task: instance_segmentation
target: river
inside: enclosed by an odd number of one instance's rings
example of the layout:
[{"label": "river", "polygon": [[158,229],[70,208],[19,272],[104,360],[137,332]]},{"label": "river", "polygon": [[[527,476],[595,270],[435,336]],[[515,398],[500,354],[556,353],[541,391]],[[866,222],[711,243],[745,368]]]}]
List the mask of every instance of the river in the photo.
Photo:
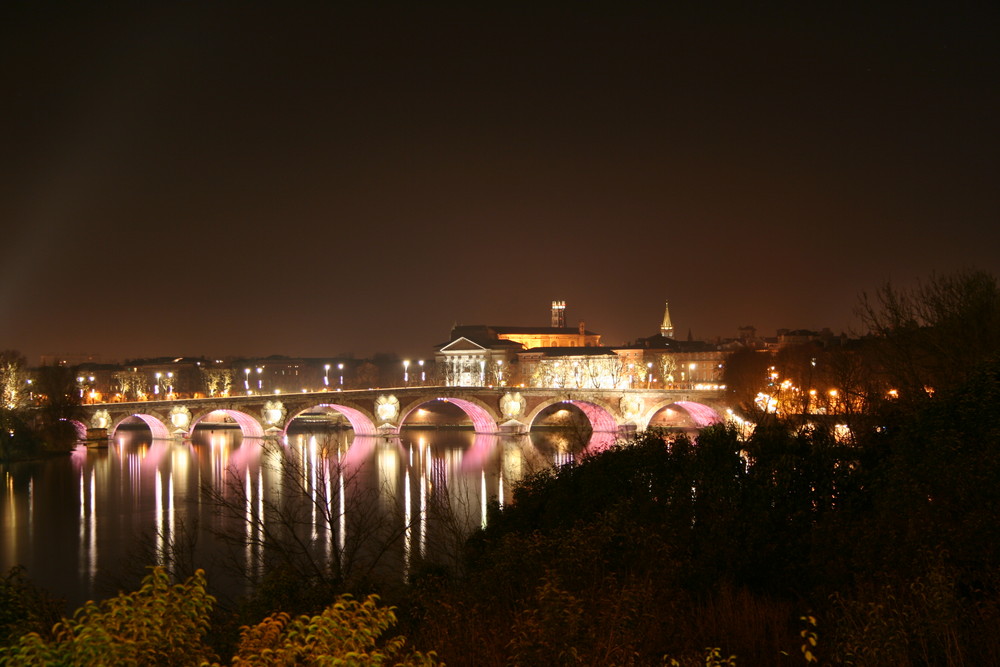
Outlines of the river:
[{"label": "river", "polygon": [[225,599],[236,598],[265,573],[277,547],[290,549],[311,562],[338,563],[343,576],[401,583],[418,561],[454,559],[461,538],[486,522],[488,501],[509,502],[514,484],[532,472],[574,460],[607,445],[611,437],[600,433],[587,440],[568,432],[548,431],[515,437],[475,434],[469,429],[405,429],[396,437],[354,437],[353,432],[318,424],[299,424],[282,440],[243,439],[239,428],[198,428],[190,440],[153,440],[147,428],[120,429],[107,447],[79,446],[70,456],[0,465],[0,573],[20,563],[35,583],[67,602],[68,609],[134,587],[149,565],[161,564],[181,574],[203,567],[215,592]]}]

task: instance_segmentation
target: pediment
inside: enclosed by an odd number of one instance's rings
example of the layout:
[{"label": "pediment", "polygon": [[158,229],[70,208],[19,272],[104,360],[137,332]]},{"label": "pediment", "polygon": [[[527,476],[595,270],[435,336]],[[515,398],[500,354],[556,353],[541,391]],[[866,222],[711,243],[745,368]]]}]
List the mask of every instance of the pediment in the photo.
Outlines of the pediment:
[{"label": "pediment", "polygon": [[465,337],[460,337],[439,349],[443,353],[452,352],[483,351],[487,349],[479,344]]}]

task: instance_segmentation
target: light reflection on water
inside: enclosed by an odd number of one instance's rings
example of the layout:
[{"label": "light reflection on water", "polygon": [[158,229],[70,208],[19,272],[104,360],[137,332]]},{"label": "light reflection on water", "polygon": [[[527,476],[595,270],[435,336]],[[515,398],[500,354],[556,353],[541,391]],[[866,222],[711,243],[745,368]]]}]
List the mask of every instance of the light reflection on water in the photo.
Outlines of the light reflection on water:
[{"label": "light reflection on water", "polygon": [[[107,448],[78,448],[70,457],[0,465],[0,573],[22,563],[35,583],[66,599],[71,607],[133,587],[148,566],[158,563],[185,575],[198,566],[208,571],[210,583],[235,596],[246,589],[238,570],[259,577],[267,571],[269,554],[275,540],[275,512],[278,507],[312,555],[324,561],[351,559],[364,565],[367,575],[402,580],[421,559],[454,557],[463,537],[486,522],[488,501],[509,502],[513,485],[525,476],[603,448],[614,438],[597,433],[584,449],[572,435],[553,431],[520,436],[481,435],[467,430],[404,429],[398,437],[354,437],[353,432],[319,427],[299,428],[281,442],[242,438],[238,428],[198,429],[190,441],[152,440],[148,429],[120,431]],[[390,543],[385,554],[371,544]]]}]

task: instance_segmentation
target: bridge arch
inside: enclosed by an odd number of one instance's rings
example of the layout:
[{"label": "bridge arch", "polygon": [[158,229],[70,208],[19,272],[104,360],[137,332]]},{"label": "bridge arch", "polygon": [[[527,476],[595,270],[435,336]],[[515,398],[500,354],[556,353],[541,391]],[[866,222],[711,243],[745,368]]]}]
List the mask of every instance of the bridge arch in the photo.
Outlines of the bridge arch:
[{"label": "bridge arch", "polygon": [[134,417],[140,419],[150,429],[152,438],[154,440],[170,438],[169,430],[163,421],[154,415],[137,412],[133,412],[122,417],[115,422],[109,432],[112,438],[114,436],[118,428],[127,420]]},{"label": "bridge arch", "polygon": [[597,401],[577,399],[555,399],[539,403],[526,417],[526,421],[530,429],[543,411],[560,403],[572,405],[581,411],[588,420],[594,432],[618,432],[619,424],[611,408]]},{"label": "bridge arch", "polygon": [[648,428],[656,420],[657,416],[666,410],[675,410],[687,418],[688,424],[678,424],[692,428],[701,429],[722,422],[723,418],[715,408],[699,402],[683,401],[663,401],[653,406],[647,414],[644,420],[644,427]]},{"label": "bridge arch", "polygon": [[408,416],[422,405],[436,401],[440,401],[454,405],[462,410],[472,422],[475,433],[482,434],[494,434],[499,431],[496,416],[487,404],[478,399],[471,397],[464,398],[444,397],[433,397],[431,398],[423,398],[412,401],[400,412],[399,426],[402,426]]},{"label": "bridge arch", "polygon": [[232,419],[240,428],[244,438],[264,438],[264,431],[259,421],[250,415],[244,412],[232,409],[221,408],[211,409],[201,410],[193,416],[189,427],[188,436],[192,433],[198,424],[211,414],[216,414],[221,413]]},{"label": "bridge arch", "polygon": [[354,407],[336,403],[319,403],[313,406],[304,407],[299,409],[288,417],[282,430],[282,435],[287,434],[288,427],[295,418],[305,413],[318,408],[325,408],[333,410],[344,416],[352,427],[356,436],[369,436],[377,434],[377,429],[371,415],[364,412]]},{"label": "bridge arch", "polygon": [[84,422],[76,419],[69,419],[67,420],[72,425],[76,434],[78,440],[86,440],[88,435],[88,428]]}]

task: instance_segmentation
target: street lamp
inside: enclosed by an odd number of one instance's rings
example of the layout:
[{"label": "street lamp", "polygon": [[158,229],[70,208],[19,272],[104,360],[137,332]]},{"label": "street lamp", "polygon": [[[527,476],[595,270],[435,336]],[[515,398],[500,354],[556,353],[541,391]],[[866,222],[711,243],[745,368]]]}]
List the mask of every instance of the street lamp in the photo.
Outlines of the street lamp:
[{"label": "street lamp", "polygon": [[160,372],[156,372],[155,375],[154,391],[154,395],[159,395],[160,384],[162,373]]},{"label": "street lamp", "polygon": [[343,370],[344,364],[342,363],[338,363],[338,369],[340,373],[339,378],[339,380],[340,388],[343,389],[344,380],[343,375]]},{"label": "street lamp", "polygon": [[498,359],[496,363],[497,365],[497,383],[499,386],[503,386],[503,375],[502,371],[503,361]]},{"label": "street lamp", "polygon": [[425,379],[424,360],[420,359],[422,360],[417,361],[420,367],[421,381],[421,383],[424,383],[426,378]]},{"label": "street lamp", "polygon": [[325,364],[324,367],[325,372],[324,379],[324,386],[327,387],[329,386],[329,376],[328,378],[330,367],[332,366],[329,364]]},{"label": "street lamp", "polygon": [[647,389],[649,389],[650,388],[652,372],[652,362],[648,362],[647,365]]},{"label": "street lamp", "polygon": [[263,369],[261,367],[257,367],[256,370],[258,377],[258,391],[262,390],[262,383],[261,374]]},{"label": "street lamp", "polygon": [[485,386],[485,363],[484,359],[479,361],[480,369],[480,386]]},{"label": "street lamp", "polygon": [[252,369],[248,368],[244,368],[245,376],[245,389],[248,395],[250,393],[249,380],[249,375]]},{"label": "street lamp", "polygon": [[172,383],[173,373],[168,371],[167,375],[168,381],[167,379],[168,389],[167,393],[169,397],[173,395],[173,385]]},{"label": "street lamp", "polygon": [[409,367],[410,362],[409,360],[405,360],[401,363],[403,363],[404,373],[404,385],[409,383],[408,382],[408,365]]}]

